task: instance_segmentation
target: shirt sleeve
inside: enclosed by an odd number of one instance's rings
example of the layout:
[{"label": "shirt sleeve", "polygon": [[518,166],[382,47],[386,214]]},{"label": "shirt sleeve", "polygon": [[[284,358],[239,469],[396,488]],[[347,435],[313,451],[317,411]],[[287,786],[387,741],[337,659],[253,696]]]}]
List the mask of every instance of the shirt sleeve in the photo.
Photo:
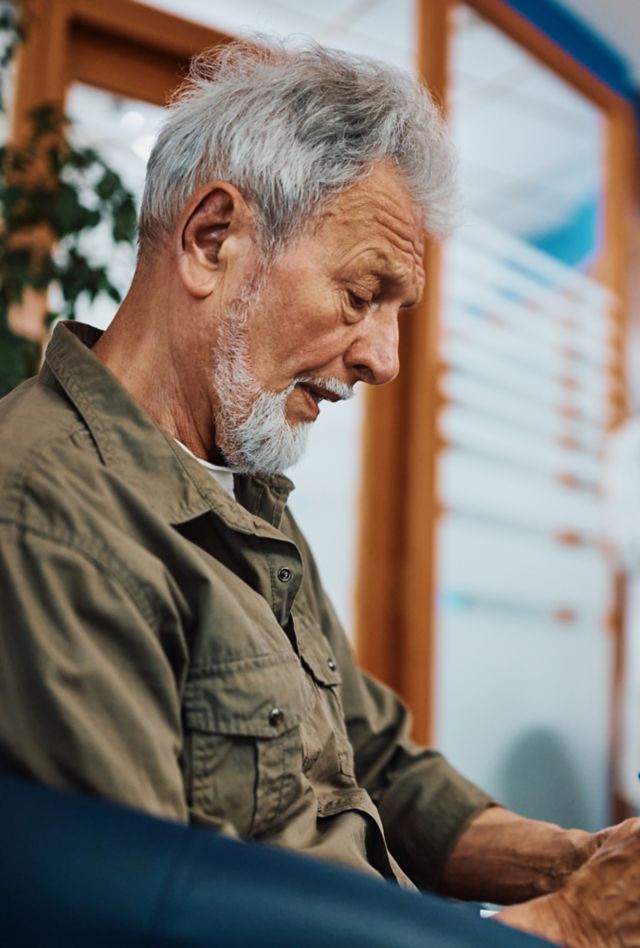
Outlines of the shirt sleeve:
[{"label": "shirt sleeve", "polygon": [[1,524],[0,533],[0,770],[66,789],[99,795],[162,817],[187,822],[187,807],[179,761],[181,742],[180,707],[175,676],[157,632],[148,598],[134,580],[101,560],[91,550],[79,549],[17,525]]},{"label": "shirt sleeve", "polygon": [[379,809],[390,851],[413,881],[422,888],[437,888],[447,858],[459,837],[472,820],[496,801],[456,771],[439,751],[419,746],[410,739],[412,724],[410,713],[399,697],[385,685],[358,669],[347,637],[328,597],[322,587],[315,562],[303,536],[294,522],[294,535],[308,572],[323,630],[330,643],[338,664],[343,684],[342,697],[348,734],[353,748],[358,782],[367,790]]}]

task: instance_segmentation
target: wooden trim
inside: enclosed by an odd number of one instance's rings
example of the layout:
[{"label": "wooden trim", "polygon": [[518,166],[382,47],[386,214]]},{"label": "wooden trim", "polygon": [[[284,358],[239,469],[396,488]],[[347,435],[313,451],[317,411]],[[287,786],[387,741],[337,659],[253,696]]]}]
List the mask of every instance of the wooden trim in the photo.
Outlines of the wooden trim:
[{"label": "wooden trim", "polygon": [[635,121],[631,106],[615,109],[609,118],[605,164],[605,183],[606,197],[604,213],[604,253],[599,263],[598,277],[618,295],[620,303],[613,317],[612,338],[615,354],[610,368],[613,379],[616,385],[609,422],[611,427],[615,427],[628,413],[626,357],[625,351],[628,343],[628,323],[630,284],[630,276],[637,267],[637,262],[629,259],[628,248],[631,242],[634,215],[638,204],[636,180]]},{"label": "wooden trim", "polygon": [[[400,341],[401,375],[391,386],[369,392],[365,417],[358,573],[356,590],[357,644],[361,665],[392,686],[406,700],[414,715],[414,736],[425,743],[432,737],[432,690],[434,674],[434,619],[436,499],[435,483],[437,448],[435,424],[437,416],[438,334],[440,247],[435,241],[428,241],[425,250],[426,292],[419,307],[402,319]],[[421,38],[418,62],[419,72],[437,100],[444,108],[447,89],[447,38],[454,0],[427,0],[418,5],[418,34]]]},{"label": "wooden trim", "polygon": [[35,107],[45,102],[63,104],[68,86],[75,81],[85,82],[114,93],[163,105],[185,73],[189,60],[195,53],[232,40],[229,35],[132,0],[111,0],[107,3],[97,3],[93,0],[27,0],[27,37],[19,52],[15,94],[12,113],[14,134],[21,135],[28,126],[28,114]]},{"label": "wooden trim", "polygon": [[611,719],[609,757],[609,777],[610,815],[612,822],[618,822],[632,815],[630,804],[621,792],[618,780],[618,766],[623,744],[623,719],[621,698],[624,685],[624,668],[625,652],[624,621],[626,609],[626,597],[627,589],[626,578],[619,570],[614,575],[612,605],[607,624],[608,631],[613,637],[613,660],[612,667],[613,685],[610,700],[610,713]]},{"label": "wooden trim", "polygon": [[29,0],[25,7],[26,39],[18,48],[16,63],[16,78],[11,113],[12,138],[17,141],[23,140],[30,132],[29,114],[35,108],[45,103],[62,104],[67,83],[68,47],[68,12],[66,2],[52,3],[47,0]]},{"label": "wooden trim", "polygon": [[[403,694],[402,670],[405,665],[401,637],[402,633],[400,588],[404,539],[402,525],[404,504],[403,493],[406,471],[405,447],[408,435],[408,397],[407,374],[403,369],[398,379],[384,388],[371,388],[366,390],[362,453],[362,473],[360,493],[359,534],[356,581],[356,647],[361,666]],[[403,367],[410,358],[412,335],[406,324],[413,314],[407,314],[400,333],[400,360]]]},{"label": "wooden trim", "polygon": [[[172,91],[184,75],[188,64],[188,57],[177,57],[173,53],[145,45],[130,39],[112,35],[106,44],[104,33],[92,26],[82,23],[74,23],[70,32],[70,58],[74,68],[68,82],[77,81],[95,86],[116,94],[161,105],[166,103]],[[133,61],[137,64],[135,69],[130,68]]]},{"label": "wooden trim", "polygon": [[80,81],[126,96],[164,105],[187,71],[189,61],[195,53],[230,41],[231,37],[218,31],[182,19],[131,0],[115,0],[107,5],[96,5],[84,0],[66,0],[74,7],[70,17],[70,53],[71,73],[68,81]]},{"label": "wooden trim", "polygon": [[[637,265],[637,253],[640,242],[640,189],[638,184],[639,160],[637,146],[637,132],[635,116],[628,105],[626,112],[619,108],[611,119],[606,162],[606,174],[609,197],[606,207],[604,228],[606,252],[601,264],[600,278],[612,286],[620,298],[620,305],[614,316],[615,324],[612,333],[615,349],[610,371],[619,384],[618,396],[611,401],[609,424],[612,429],[629,416],[628,356],[629,346],[633,344],[631,329],[632,304],[640,297],[640,278]],[[633,815],[633,808],[620,789],[618,766],[623,745],[624,716],[623,711],[624,668],[626,653],[625,633],[627,617],[627,577],[618,571],[614,576],[614,590],[612,608],[608,630],[612,637],[613,655],[610,731],[609,780],[612,821],[617,822]]]},{"label": "wooden trim", "polygon": [[[414,712],[414,735],[421,743],[431,743],[434,736],[437,565],[437,540],[440,512],[437,483],[441,446],[437,428],[442,401],[439,391],[439,379],[443,368],[439,354],[441,315],[442,248],[440,242],[430,239],[425,246],[424,264],[426,283],[424,296],[411,324],[412,330],[411,361],[407,367],[410,413],[410,430],[407,439],[407,464],[404,518],[405,541],[403,574],[401,588],[402,602],[404,667],[401,682],[402,692]],[[449,62],[455,5],[453,0],[424,0],[418,6],[419,51],[418,62],[419,75],[446,113],[449,82]]]}]

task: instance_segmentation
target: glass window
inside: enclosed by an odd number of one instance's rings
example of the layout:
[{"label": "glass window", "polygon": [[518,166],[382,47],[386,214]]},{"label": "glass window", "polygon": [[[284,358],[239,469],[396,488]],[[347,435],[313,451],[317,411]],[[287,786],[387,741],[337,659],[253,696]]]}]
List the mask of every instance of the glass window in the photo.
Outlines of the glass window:
[{"label": "glass window", "polygon": [[592,826],[606,821],[611,653],[605,625],[610,598],[610,576],[601,549],[600,477],[602,448],[615,386],[611,373],[615,297],[593,276],[602,247],[603,157],[605,130],[600,111],[519,46],[462,4],[457,9],[451,81],[451,123],[458,150],[465,207],[463,225],[444,251],[439,431],[442,442],[438,476],[442,514],[438,534],[438,600],[437,741],[459,767],[509,806],[531,816]]}]

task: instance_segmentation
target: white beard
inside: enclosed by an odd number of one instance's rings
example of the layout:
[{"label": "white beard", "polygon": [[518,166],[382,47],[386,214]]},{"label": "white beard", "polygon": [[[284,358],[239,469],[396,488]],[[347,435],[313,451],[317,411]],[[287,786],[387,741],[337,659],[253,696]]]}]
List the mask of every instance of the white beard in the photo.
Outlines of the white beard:
[{"label": "white beard", "polygon": [[233,454],[227,457],[229,464],[236,470],[251,473],[279,473],[292,466],[299,461],[305,450],[313,422],[301,422],[291,425],[286,421],[286,404],[288,397],[295,387],[296,381],[281,393],[261,392],[257,397],[248,417],[233,430],[231,439]]},{"label": "white beard", "polygon": [[216,417],[216,443],[231,469],[243,473],[279,473],[296,463],[304,453],[311,422],[290,426],[286,420],[286,400],[297,383],[293,383],[282,393],[263,392],[250,367],[246,339],[246,328],[252,307],[259,300],[260,290],[259,282],[255,282],[243,289],[224,317],[215,349],[215,368],[213,386],[218,403]]},{"label": "white beard", "polygon": [[217,401],[216,426],[216,443],[231,469],[240,473],[280,473],[298,462],[304,453],[313,422],[299,422],[292,425],[286,420],[286,403],[295,386],[303,382],[315,384],[334,392],[344,400],[354,393],[351,387],[332,378],[297,377],[283,392],[275,393],[263,390],[254,376],[249,363],[246,330],[251,310],[259,298],[261,286],[255,282],[251,286],[247,286],[225,315],[215,348],[215,368],[213,386]]}]

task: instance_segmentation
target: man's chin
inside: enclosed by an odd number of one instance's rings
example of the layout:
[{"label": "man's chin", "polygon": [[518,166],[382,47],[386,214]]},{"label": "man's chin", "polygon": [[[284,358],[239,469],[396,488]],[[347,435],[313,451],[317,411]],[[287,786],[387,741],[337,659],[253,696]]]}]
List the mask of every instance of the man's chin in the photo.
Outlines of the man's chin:
[{"label": "man's chin", "polygon": [[227,444],[220,447],[228,468],[236,473],[256,475],[274,475],[281,474],[299,462],[305,451],[312,422],[306,421],[290,425],[286,422],[284,427],[267,436],[250,440],[240,431],[235,433],[236,437],[229,438]]}]

